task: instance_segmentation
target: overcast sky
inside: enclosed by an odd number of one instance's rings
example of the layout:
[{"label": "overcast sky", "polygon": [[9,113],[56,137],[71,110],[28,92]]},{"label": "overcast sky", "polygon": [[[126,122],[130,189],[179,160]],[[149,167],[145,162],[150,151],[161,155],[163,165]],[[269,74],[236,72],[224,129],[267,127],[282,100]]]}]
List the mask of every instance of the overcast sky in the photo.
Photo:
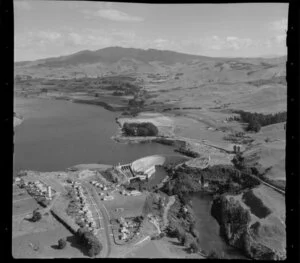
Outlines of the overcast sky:
[{"label": "overcast sky", "polygon": [[54,1],[34,1],[14,0],[15,29],[15,61],[29,60],[70,54],[82,50],[95,50],[111,46],[133,47],[145,49],[152,48],[157,49],[172,50],[180,52],[210,56],[245,57],[279,55],[285,55],[287,50],[285,43],[287,26],[288,4],[200,4],[141,4],[98,2]]}]

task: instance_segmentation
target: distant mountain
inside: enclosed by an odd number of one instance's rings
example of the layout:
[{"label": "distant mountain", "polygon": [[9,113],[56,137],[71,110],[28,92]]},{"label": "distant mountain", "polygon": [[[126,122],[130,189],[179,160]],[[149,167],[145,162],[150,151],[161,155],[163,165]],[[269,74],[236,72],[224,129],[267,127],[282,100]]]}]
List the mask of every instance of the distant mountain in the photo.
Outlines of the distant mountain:
[{"label": "distant mountain", "polygon": [[94,77],[107,74],[157,74],[170,75],[180,73],[184,73],[183,83],[179,85],[183,85],[185,79],[189,81],[193,80],[203,82],[235,82],[239,81],[244,82],[275,77],[285,76],[286,60],[286,56],[271,58],[221,58],[187,54],[171,51],[150,49],[146,50],[133,48],[109,47],[93,51],[85,50],[69,55],[49,58],[32,61],[15,62],[15,75],[28,75],[37,78],[41,77],[48,78],[68,78],[89,76]]},{"label": "distant mountain", "polygon": [[124,58],[128,59],[132,59],[146,63],[154,61],[159,61],[164,64],[169,65],[177,63],[185,63],[196,59],[207,60],[211,60],[216,58],[210,58],[210,57],[195,55],[180,53],[172,51],[165,50],[161,50],[149,49],[147,50],[131,48],[113,47],[109,47],[94,51],[86,50],[75,53],[70,55],[37,60],[29,62],[16,62],[15,65],[18,66],[23,66],[27,64],[35,64],[46,66],[50,66],[57,67],[73,65],[84,64],[103,63],[110,64],[115,63]]}]

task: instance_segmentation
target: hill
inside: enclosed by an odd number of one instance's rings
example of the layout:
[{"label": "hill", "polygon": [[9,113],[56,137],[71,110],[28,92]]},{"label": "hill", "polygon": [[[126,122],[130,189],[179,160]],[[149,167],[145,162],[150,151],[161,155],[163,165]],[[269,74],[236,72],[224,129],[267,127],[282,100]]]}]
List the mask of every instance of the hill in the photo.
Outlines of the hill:
[{"label": "hill", "polygon": [[260,79],[266,79],[276,76],[281,76],[285,74],[285,67],[286,57],[270,58],[220,58],[195,55],[181,53],[165,50],[125,48],[119,47],[109,47],[94,51],[84,50],[70,55],[43,59],[32,61],[15,62],[15,75],[30,75],[34,77],[59,78],[63,77],[67,78],[71,78],[75,76],[84,76],[97,77],[98,75],[128,73],[135,73],[143,74],[148,73],[163,74],[183,72],[189,77],[193,79],[203,78],[215,82],[227,81],[231,82],[240,81],[250,81]]}]

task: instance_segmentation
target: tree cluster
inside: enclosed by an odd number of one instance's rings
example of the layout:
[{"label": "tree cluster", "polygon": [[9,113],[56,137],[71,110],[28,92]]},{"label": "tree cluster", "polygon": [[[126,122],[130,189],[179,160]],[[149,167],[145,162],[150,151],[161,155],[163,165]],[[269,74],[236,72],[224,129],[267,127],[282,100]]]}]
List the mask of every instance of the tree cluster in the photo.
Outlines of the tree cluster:
[{"label": "tree cluster", "polygon": [[84,228],[79,228],[76,234],[78,238],[80,244],[84,246],[87,250],[89,256],[92,257],[97,255],[101,252],[102,248],[102,244],[100,242],[91,232]]},{"label": "tree cluster", "polygon": [[143,123],[124,123],[122,130],[126,136],[157,136],[158,134],[158,130],[156,126],[152,123],[150,122],[147,122]]},{"label": "tree cluster", "polygon": [[253,131],[258,132],[262,126],[265,126],[286,121],[287,117],[287,112],[281,112],[273,114],[252,113],[251,112],[241,111],[236,111],[234,112],[240,114],[240,120],[243,122],[249,123],[246,129],[248,131]]}]

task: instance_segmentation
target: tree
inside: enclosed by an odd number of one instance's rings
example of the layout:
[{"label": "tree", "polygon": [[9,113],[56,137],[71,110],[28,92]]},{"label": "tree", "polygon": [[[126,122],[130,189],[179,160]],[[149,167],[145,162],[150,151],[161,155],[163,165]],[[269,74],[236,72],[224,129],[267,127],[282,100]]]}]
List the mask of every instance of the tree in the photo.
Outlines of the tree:
[{"label": "tree", "polygon": [[241,153],[237,153],[233,159],[232,158],[232,162],[237,169],[242,170],[245,166],[245,159],[242,155]]},{"label": "tree", "polygon": [[67,243],[65,238],[62,238],[58,240],[58,248],[60,249],[64,249],[66,247]]},{"label": "tree", "polygon": [[32,222],[36,222],[40,220],[42,217],[41,213],[37,210],[39,209],[36,209],[33,211],[33,215],[31,219]]}]

